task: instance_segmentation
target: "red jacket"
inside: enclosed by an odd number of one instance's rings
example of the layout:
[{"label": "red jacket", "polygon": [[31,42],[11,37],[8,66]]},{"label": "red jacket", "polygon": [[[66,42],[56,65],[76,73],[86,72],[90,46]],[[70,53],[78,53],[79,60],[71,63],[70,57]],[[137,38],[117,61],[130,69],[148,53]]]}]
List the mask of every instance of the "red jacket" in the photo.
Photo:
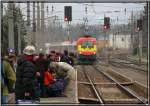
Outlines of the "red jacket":
[{"label": "red jacket", "polygon": [[52,74],[50,72],[46,71],[44,74],[44,84],[45,86],[49,86],[50,83],[51,85],[54,81],[54,78]]}]

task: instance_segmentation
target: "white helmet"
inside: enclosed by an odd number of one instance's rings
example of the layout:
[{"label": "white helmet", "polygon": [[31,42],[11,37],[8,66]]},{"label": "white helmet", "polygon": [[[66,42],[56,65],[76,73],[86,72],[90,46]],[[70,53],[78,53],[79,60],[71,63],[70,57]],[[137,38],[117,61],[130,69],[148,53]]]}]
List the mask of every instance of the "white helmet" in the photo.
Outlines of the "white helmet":
[{"label": "white helmet", "polygon": [[32,55],[36,53],[35,47],[31,45],[28,45],[28,47],[27,45],[23,51],[24,54],[28,55]]}]

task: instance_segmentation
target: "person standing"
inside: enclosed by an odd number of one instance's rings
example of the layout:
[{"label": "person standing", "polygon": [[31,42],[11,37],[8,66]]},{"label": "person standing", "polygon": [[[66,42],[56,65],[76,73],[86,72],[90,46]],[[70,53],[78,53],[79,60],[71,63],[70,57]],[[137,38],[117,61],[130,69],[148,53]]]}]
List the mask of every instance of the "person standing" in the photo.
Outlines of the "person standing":
[{"label": "person standing", "polygon": [[17,60],[15,52],[15,50],[10,48],[8,51],[8,60],[10,63],[14,71],[16,72],[17,64]]},{"label": "person standing", "polygon": [[67,50],[64,50],[64,53],[60,60],[61,62],[65,62],[73,66],[74,65],[74,61],[73,61],[72,57],[70,57]]},{"label": "person standing", "polygon": [[38,72],[40,72],[40,78],[39,76],[38,81],[40,85],[41,94],[40,95],[41,97],[45,97],[46,93],[45,95],[44,81],[44,72],[48,70],[48,67],[49,61],[45,59],[44,55],[45,54],[41,53],[39,54],[39,58],[35,61],[37,69],[38,69]]},{"label": "person standing", "polygon": [[2,92],[1,97],[1,103],[4,104],[8,104],[8,98],[9,90],[12,89],[14,84],[16,80],[16,76],[15,73],[12,68],[10,64],[10,63],[3,59],[2,58],[1,65],[1,88]]},{"label": "person standing", "polygon": [[16,73],[16,81],[15,88],[16,102],[18,101],[16,100],[31,99],[34,101],[38,101],[40,100],[39,96],[40,97],[38,89],[38,85],[37,76],[40,76],[39,72],[37,72],[37,69],[34,63],[35,63],[34,60],[34,55],[36,51],[34,46],[30,45],[28,47],[27,45],[23,51],[24,56],[19,59],[18,60],[18,65]]}]

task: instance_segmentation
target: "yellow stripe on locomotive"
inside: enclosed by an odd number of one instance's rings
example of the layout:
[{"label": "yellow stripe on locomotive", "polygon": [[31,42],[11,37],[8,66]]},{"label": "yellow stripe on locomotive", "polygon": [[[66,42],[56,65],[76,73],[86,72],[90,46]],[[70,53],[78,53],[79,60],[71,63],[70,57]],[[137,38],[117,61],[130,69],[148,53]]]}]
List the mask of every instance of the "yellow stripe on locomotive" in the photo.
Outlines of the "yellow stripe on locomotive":
[{"label": "yellow stripe on locomotive", "polygon": [[78,47],[77,51],[79,52],[83,52],[87,51],[92,52],[96,52],[97,51],[97,47],[96,44],[91,48],[84,48],[80,46],[82,45],[78,45]]},{"label": "yellow stripe on locomotive", "polygon": [[96,38],[88,37],[82,37],[84,38],[79,38],[77,42],[77,46],[78,60],[80,63],[90,63],[95,61],[96,59],[97,46],[96,43]]}]

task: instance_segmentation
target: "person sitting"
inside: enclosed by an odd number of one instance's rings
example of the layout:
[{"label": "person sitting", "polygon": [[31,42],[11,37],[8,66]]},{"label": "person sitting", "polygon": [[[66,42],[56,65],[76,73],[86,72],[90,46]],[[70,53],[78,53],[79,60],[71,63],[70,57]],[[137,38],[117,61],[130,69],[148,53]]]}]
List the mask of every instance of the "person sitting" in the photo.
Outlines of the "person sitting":
[{"label": "person sitting", "polygon": [[52,71],[45,70],[44,75],[44,85],[46,90],[45,90],[47,95],[45,96],[52,96],[52,94],[50,90],[49,89],[50,85],[51,87],[54,82],[54,76],[51,74],[53,74]]},{"label": "person sitting", "polygon": [[51,97],[64,96],[62,93],[65,87],[64,81],[65,80],[56,78],[56,75],[54,74],[56,74],[54,70],[55,70],[54,67],[50,67],[49,70],[45,71],[44,76],[44,83],[46,90],[47,96]]}]

